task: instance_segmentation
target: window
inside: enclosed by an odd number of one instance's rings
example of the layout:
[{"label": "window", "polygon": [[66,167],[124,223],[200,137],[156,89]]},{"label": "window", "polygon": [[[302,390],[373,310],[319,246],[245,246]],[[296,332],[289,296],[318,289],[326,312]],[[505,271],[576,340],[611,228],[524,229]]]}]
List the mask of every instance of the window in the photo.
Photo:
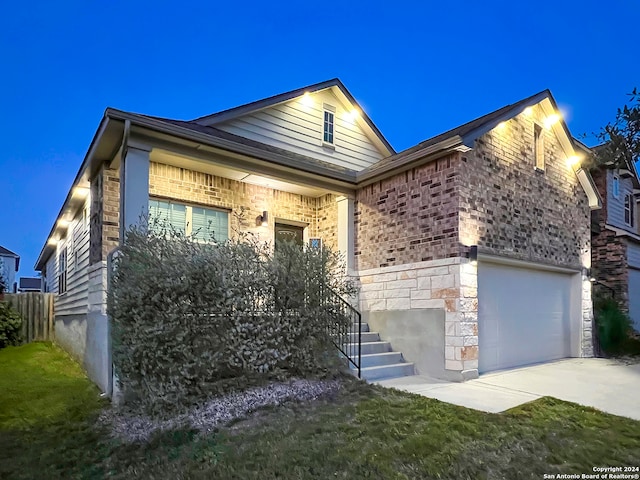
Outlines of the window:
[{"label": "window", "polygon": [[58,294],[62,294],[66,292],[67,288],[67,249],[66,247],[62,249],[59,255],[58,262]]},{"label": "window", "polygon": [[616,175],[614,175],[613,178],[613,194],[615,198],[619,198],[620,188],[620,184],[619,177]]},{"label": "window", "polygon": [[324,107],[324,112],[323,135],[323,143],[330,145],[334,145],[334,126],[335,112],[335,108],[325,104]]},{"label": "window", "polygon": [[632,194],[626,194],[624,200],[624,219],[626,224],[631,227],[634,227],[634,217],[635,213],[634,208],[634,202]]},{"label": "window", "polygon": [[535,168],[539,170],[544,170],[545,165],[544,156],[544,141],[543,130],[541,126],[537,124],[534,124],[534,148],[535,164]]},{"label": "window", "polygon": [[149,199],[149,211],[150,221],[149,228],[157,233],[167,227],[186,235],[191,235],[193,239],[200,241],[209,241],[213,235],[217,241],[224,241],[228,239],[229,225],[228,212],[207,208],[187,205],[168,201]]}]

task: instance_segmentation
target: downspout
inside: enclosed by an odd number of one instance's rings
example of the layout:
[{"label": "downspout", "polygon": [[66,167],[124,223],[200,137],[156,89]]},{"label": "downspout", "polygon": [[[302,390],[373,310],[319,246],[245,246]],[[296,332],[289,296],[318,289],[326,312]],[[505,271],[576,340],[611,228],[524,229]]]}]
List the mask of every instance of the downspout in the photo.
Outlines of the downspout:
[{"label": "downspout", "polygon": [[[113,404],[118,404],[122,402],[122,394],[118,386],[118,380],[113,361],[113,348],[111,326],[111,321],[107,313],[107,338],[108,364],[110,367],[108,374],[109,381],[107,394],[111,399]],[[125,165],[131,126],[130,120],[126,119],[124,122],[124,126],[122,142],[120,150],[121,154],[120,171],[120,212],[124,211],[124,205],[125,199],[123,186],[125,183]],[[113,263],[114,257],[117,253],[119,247],[108,253],[107,259],[107,292],[110,287],[111,280],[113,272]],[[121,221],[119,228],[119,244],[123,244],[125,232],[124,223]]]}]

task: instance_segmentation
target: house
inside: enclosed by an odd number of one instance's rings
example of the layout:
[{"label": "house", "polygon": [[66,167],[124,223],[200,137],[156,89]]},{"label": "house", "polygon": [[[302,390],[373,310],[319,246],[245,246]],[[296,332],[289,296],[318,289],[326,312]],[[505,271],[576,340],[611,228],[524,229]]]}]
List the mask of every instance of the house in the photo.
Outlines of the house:
[{"label": "house", "polygon": [[42,292],[42,279],[38,277],[20,277],[18,283],[17,292],[21,293],[36,292]]},{"label": "house", "polygon": [[16,288],[15,281],[15,275],[19,268],[20,256],[4,247],[0,246],[0,281],[4,281],[5,291],[8,292],[15,292]]},{"label": "house", "polygon": [[[460,381],[494,370],[566,357],[592,356],[591,284],[587,275],[590,264],[590,213],[602,205],[588,170],[582,168],[571,136],[548,89],[397,153],[339,80],[334,79],[189,121],[167,119],[107,109],[35,267],[43,275],[47,291],[56,292],[56,340],[83,361],[89,374],[105,391],[111,388],[108,324],[105,306],[108,257],[122,240],[124,231],[151,210],[187,233],[195,226],[214,222],[218,239],[227,239],[231,228],[243,228],[277,244],[280,231],[342,251],[349,271],[360,285],[358,304],[366,323],[384,339],[363,344],[363,363],[369,379],[394,373],[383,364],[407,361],[410,371]],[[260,221],[245,227],[234,214],[242,208]]]},{"label": "house", "polygon": [[592,169],[592,175],[603,202],[603,209],[593,212],[592,256],[593,276],[596,281],[595,291],[601,290],[604,295],[611,293],[631,319],[633,328],[640,333],[640,217],[638,213],[638,202],[640,198],[640,182],[635,164],[626,162],[622,169],[612,164],[599,166]]}]

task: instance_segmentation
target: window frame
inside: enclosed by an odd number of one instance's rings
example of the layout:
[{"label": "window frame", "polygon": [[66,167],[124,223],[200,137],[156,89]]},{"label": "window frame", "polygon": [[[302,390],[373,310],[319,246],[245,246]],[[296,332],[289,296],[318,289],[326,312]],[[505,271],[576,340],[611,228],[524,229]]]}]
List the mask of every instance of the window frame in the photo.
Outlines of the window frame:
[{"label": "window frame", "polygon": [[68,249],[66,244],[61,250],[58,256],[58,294],[61,295],[65,294],[67,291],[67,284],[68,262]]},{"label": "window frame", "polygon": [[624,221],[626,225],[633,228],[635,225],[635,210],[634,199],[632,194],[627,193],[624,197],[624,203],[623,207],[624,217]]},{"label": "window frame", "polygon": [[[209,243],[207,239],[194,238],[192,237],[193,231],[193,208],[199,208],[226,214],[227,218],[227,228],[224,239],[220,239],[216,238],[216,241],[222,242],[227,241],[230,237],[230,210],[214,206],[194,203],[190,203],[178,201],[172,199],[154,196],[150,196],[148,201],[156,201],[168,203],[170,205],[176,205],[185,207],[185,224],[182,231],[186,237],[190,237],[194,241],[202,243]],[[151,215],[151,207],[149,207],[149,215]]]},{"label": "window frame", "polygon": [[533,145],[534,149],[534,159],[535,163],[534,168],[537,171],[543,172],[545,169],[544,141],[544,128],[540,125],[538,123],[534,123],[533,139],[534,139]]},{"label": "window frame", "polygon": [[[332,106],[327,104],[323,104],[322,125],[323,125],[322,132],[322,142],[323,146],[335,148],[336,120],[336,108]],[[330,116],[330,120],[328,120],[327,116]],[[328,133],[328,125],[330,128]]]}]

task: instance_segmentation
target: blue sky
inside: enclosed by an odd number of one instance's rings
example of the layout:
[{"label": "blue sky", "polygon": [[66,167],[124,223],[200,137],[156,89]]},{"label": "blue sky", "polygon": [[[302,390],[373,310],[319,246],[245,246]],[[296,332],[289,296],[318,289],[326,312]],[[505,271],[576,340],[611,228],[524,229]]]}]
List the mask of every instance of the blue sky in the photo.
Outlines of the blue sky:
[{"label": "blue sky", "polygon": [[106,107],[186,120],[338,76],[343,81],[397,151],[403,149],[450,128],[549,87],[554,95],[574,136],[595,131],[611,120],[634,86],[640,87],[640,55],[635,19],[640,17],[639,1],[461,1],[457,2],[403,1],[286,2],[240,1],[166,2],[65,0],[61,2],[4,2],[0,12],[0,244],[22,256],[21,276],[29,275]]}]

